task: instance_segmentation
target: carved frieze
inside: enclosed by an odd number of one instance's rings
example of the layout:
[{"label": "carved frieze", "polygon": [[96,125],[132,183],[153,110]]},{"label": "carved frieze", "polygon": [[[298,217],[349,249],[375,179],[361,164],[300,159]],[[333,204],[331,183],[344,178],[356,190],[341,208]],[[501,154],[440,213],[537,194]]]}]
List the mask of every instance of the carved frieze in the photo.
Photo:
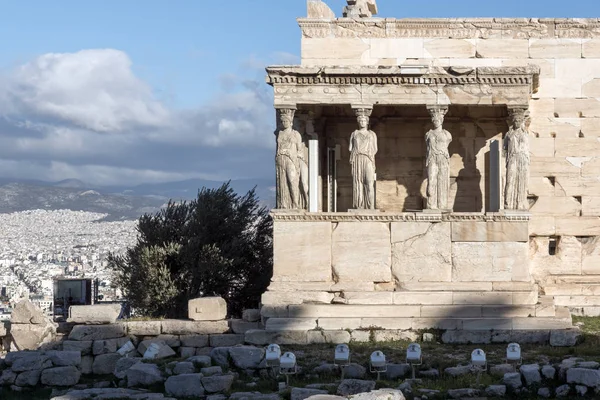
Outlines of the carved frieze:
[{"label": "carved frieze", "polygon": [[600,37],[600,21],[597,19],[582,19],[574,20],[565,19],[561,20],[558,20],[555,26],[555,38],[596,38]]},{"label": "carved frieze", "polygon": [[533,19],[522,18],[518,19],[501,18],[425,19],[362,18],[357,21],[350,18],[341,18],[329,21],[302,18],[298,20],[304,38],[319,38],[334,37],[347,38],[351,37],[372,38],[417,38],[490,39],[571,38],[587,38],[600,37],[600,21],[596,19]]},{"label": "carved frieze", "polygon": [[434,68],[425,67],[409,74],[400,67],[381,68],[377,67],[268,67],[267,83],[274,87],[275,104],[280,106],[299,104],[381,104],[506,104],[515,105],[528,104],[531,93],[537,92],[539,67],[532,65],[526,67]]},{"label": "carved frieze", "polygon": [[483,67],[473,68],[458,74],[453,69],[433,68],[425,70],[424,74],[414,75],[405,75],[401,67],[327,67],[323,68],[305,67],[271,67],[267,68],[268,75],[266,80],[267,84],[326,85],[454,85],[477,84],[502,85],[537,85],[540,69],[536,64],[523,67]]}]

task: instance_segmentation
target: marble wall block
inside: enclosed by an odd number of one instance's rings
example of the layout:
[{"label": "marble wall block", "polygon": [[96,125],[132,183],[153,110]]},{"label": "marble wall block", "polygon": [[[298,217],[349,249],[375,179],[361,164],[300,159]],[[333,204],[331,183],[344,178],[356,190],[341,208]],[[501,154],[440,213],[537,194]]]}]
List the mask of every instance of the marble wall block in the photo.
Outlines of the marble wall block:
[{"label": "marble wall block", "polygon": [[355,281],[378,282],[391,282],[391,251],[389,223],[381,222],[340,222],[333,226],[331,257],[334,277],[336,281]]},{"label": "marble wall block", "polygon": [[483,242],[461,242],[452,244],[452,281],[530,281],[529,264],[529,243]]},{"label": "marble wall block", "polygon": [[450,223],[405,222],[401,223],[391,223],[392,259],[392,269],[395,280],[399,282],[415,281],[434,282],[451,280],[452,270],[451,241]]},{"label": "marble wall block", "polygon": [[331,222],[276,222],[274,224],[274,238],[273,281],[332,281],[331,256]]}]

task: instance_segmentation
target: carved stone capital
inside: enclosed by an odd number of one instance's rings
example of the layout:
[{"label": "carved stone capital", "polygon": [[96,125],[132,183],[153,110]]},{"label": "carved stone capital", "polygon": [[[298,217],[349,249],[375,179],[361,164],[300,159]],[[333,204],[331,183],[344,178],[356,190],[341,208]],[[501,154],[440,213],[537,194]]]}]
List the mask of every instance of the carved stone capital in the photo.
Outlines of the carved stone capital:
[{"label": "carved stone capital", "polygon": [[292,122],[294,121],[294,119],[296,111],[296,107],[286,107],[284,108],[276,108],[277,120],[278,122],[284,119],[286,119]]},{"label": "carved stone capital", "polygon": [[365,117],[370,118],[370,117],[372,113],[372,105],[371,107],[365,106],[353,106],[353,109],[355,113],[356,117]]},{"label": "carved stone capital", "polygon": [[439,119],[443,122],[444,118],[448,111],[448,106],[446,105],[429,105],[428,104],[427,109],[432,119],[432,121],[435,120]]},{"label": "carved stone capital", "polygon": [[527,106],[511,106],[507,108],[508,110],[508,120],[509,124],[514,125],[512,124],[520,125],[526,121],[529,118],[530,114],[529,110]]}]

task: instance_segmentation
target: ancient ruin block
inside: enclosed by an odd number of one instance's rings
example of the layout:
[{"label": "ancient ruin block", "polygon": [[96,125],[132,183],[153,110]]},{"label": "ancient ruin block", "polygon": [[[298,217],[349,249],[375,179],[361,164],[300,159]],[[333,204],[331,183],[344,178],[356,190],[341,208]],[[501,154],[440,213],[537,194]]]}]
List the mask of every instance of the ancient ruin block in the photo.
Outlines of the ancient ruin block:
[{"label": "ancient ruin block", "polygon": [[197,321],[217,321],[225,319],[227,314],[227,303],[222,297],[205,297],[188,300],[188,318]]}]

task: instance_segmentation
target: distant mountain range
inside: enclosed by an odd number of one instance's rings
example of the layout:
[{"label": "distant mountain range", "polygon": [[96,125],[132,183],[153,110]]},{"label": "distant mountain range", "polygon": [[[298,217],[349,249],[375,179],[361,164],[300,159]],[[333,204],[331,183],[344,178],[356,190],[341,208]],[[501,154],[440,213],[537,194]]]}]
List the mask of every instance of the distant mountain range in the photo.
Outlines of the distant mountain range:
[{"label": "distant mountain range", "polygon": [[[199,190],[204,187],[212,189],[220,187],[224,182],[195,179],[175,182],[159,183],[149,183],[132,186],[111,186],[97,187],[75,179],[69,179],[57,182],[50,182],[34,180],[20,180],[5,178],[0,178],[0,213],[8,213],[36,209],[54,210],[65,209],[103,213],[109,214],[109,220],[134,219],[145,213],[155,213],[171,199],[175,201],[188,200],[195,198]],[[248,180],[231,180],[230,185],[238,194],[245,194],[254,187],[262,205],[271,208],[275,205],[274,181],[264,179]]]}]

